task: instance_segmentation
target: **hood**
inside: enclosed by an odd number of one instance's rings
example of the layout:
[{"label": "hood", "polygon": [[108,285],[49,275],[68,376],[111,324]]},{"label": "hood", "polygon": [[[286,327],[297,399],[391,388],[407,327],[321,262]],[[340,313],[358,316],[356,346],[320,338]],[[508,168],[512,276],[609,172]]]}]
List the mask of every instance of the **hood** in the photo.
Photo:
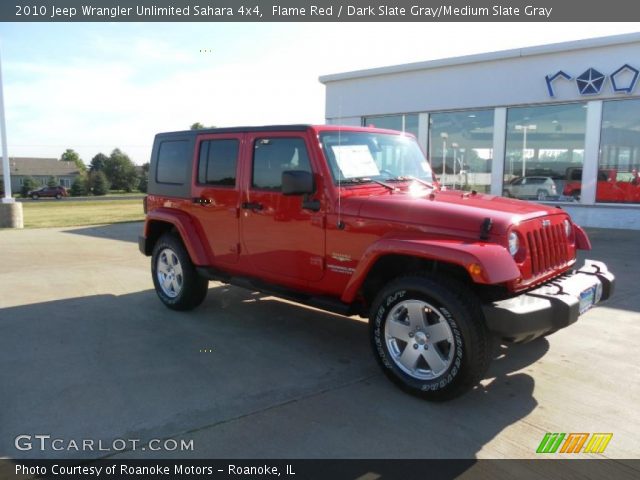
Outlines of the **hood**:
[{"label": "hood", "polygon": [[435,191],[427,190],[417,196],[405,192],[385,193],[364,197],[353,197],[349,200],[360,200],[357,213],[358,217],[423,225],[477,233],[486,217],[492,220],[492,234],[504,235],[510,226],[533,218],[550,215],[567,215],[563,210],[535,203],[492,195],[451,190]]}]

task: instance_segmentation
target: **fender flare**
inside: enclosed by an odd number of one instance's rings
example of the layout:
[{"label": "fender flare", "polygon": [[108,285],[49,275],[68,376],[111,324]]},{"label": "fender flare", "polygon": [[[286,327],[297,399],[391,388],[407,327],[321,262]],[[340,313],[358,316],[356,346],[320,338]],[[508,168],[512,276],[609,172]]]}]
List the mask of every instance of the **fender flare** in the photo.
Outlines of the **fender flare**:
[{"label": "fender flare", "polygon": [[[353,302],[361,286],[372,268],[380,258],[389,254],[417,257],[422,259],[439,261],[460,266],[468,272],[474,282],[481,284],[498,284],[514,280],[520,277],[520,272],[515,262],[505,247],[497,244],[456,240],[403,239],[399,238],[383,238],[369,247],[364,253],[343,293],[341,300],[346,303]],[[480,272],[468,268],[475,264],[481,267]]]},{"label": "fender flare", "polygon": [[576,248],[584,250],[591,250],[592,246],[588,236],[584,230],[580,226],[573,224],[574,231],[576,244]]},{"label": "fender flare", "polygon": [[193,218],[184,212],[176,210],[164,208],[160,208],[148,213],[144,229],[144,237],[148,239],[150,227],[154,222],[170,223],[177,230],[194,265],[203,266],[210,264],[209,254],[204,244],[201,239],[200,229],[200,225],[193,220]]}]

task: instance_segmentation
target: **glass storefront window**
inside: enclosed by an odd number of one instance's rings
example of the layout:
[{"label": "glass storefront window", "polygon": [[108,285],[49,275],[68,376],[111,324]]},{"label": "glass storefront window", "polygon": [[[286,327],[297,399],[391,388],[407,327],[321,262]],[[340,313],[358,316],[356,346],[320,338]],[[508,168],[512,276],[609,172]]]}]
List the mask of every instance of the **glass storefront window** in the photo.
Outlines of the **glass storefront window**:
[{"label": "glass storefront window", "polygon": [[441,184],[451,188],[467,190],[474,190],[484,193],[490,192],[491,178],[491,166],[493,158],[493,139],[494,109],[440,113],[434,113],[430,115],[430,123],[428,143],[428,156],[433,169]]},{"label": "glass storefront window", "polygon": [[552,105],[534,107],[516,107],[508,109],[507,120],[507,131],[503,186],[503,195],[522,199],[545,200],[578,200],[580,195],[585,139],[586,113],[586,104],[574,104]]},{"label": "glass storefront window", "polygon": [[418,114],[403,114],[399,115],[379,116],[363,117],[363,126],[369,126],[378,128],[396,130],[410,133],[417,138],[418,136]]},{"label": "glass storefront window", "polygon": [[640,99],[632,100],[604,101],[603,106],[601,139],[598,174],[596,193],[596,202],[609,203],[613,202],[624,203],[640,203],[640,179],[638,175],[640,168]]}]

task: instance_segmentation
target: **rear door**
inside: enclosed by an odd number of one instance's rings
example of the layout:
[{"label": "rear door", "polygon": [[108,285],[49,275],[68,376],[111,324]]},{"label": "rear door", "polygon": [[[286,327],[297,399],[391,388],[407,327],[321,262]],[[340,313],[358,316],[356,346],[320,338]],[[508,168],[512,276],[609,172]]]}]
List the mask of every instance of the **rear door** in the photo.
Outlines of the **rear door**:
[{"label": "rear door", "polygon": [[240,248],[238,223],[240,192],[238,181],[238,163],[243,145],[244,133],[236,134],[212,134],[199,136],[196,142],[196,160],[193,175],[194,179],[192,213],[203,230],[202,238],[207,238],[213,257],[214,264],[237,263]]},{"label": "rear door", "polygon": [[249,170],[245,176],[245,191],[241,205],[241,225],[243,248],[253,269],[261,272],[263,276],[278,280],[316,281],[322,278],[324,271],[324,255],[325,237],[324,226],[325,206],[321,200],[316,210],[303,209],[303,195],[284,196],[281,192],[282,172],[288,170],[301,170],[313,172],[313,160],[305,132],[292,132],[272,133],[254,132],[246,135],[246,148]]}]

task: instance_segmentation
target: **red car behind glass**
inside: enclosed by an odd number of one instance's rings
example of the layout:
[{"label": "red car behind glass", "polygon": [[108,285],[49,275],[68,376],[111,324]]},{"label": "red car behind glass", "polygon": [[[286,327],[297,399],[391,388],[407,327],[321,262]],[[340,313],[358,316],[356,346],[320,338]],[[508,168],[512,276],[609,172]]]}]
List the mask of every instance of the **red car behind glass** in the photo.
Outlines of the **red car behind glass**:
[{"label": "red car behind glass", "polygon": [[[596,202],[640,202],[640,185],[638,181],[637,173],[620,172],[615,169],[599,169],[598,174],[596,192]],[[563,195],[567,196],[571,196],[578,200],[581,194],[581,188],[582,168],[573,168],[568,170],[567,175],[567,181],[563,190]]]}]

